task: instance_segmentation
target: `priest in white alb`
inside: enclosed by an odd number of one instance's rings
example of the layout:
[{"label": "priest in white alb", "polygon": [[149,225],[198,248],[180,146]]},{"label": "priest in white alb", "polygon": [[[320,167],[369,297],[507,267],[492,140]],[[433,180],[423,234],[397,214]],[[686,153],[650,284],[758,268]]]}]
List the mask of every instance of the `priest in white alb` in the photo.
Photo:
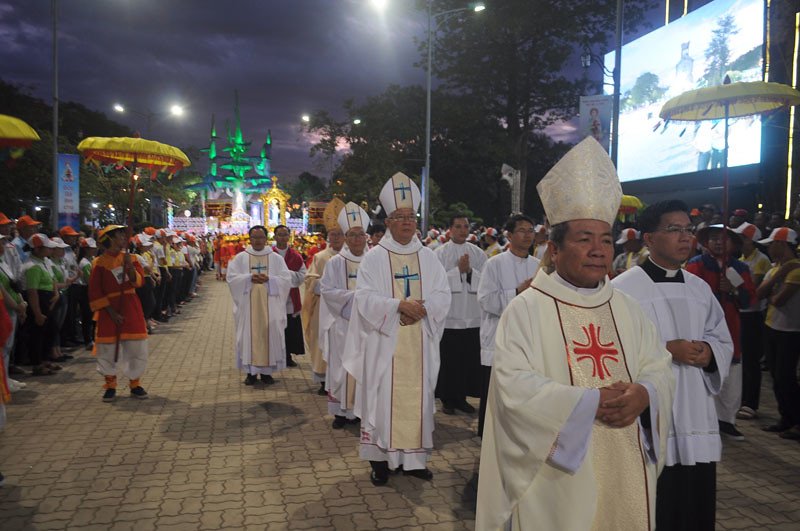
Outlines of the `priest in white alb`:
[{"label": "priest in white alb", "polygon": [[282,257],[267,246],[267,229],[262,226],[255,226],[249,229],[250,245],[229,262],[226,279],[232,295],[236,340],[235,344],[236,366],[247,374],[244,384],[253,386],[259,374],[263,384],[274,384],[272,373],[286,368],[286,356],[284,338],[287,317],[285,309],[290,287],[290,274]]},{"label": "priest in white alb", "polygon": [[369,227],[370,216],[355,203],[349,201],[339,213],[338,220],[340,227],[344,234],[345,243],[340,252],[329,260],[320,279],[321,304],[319,310],[319,342],[323,357],[327,365],[325,380],[328,399],[328,413],[334,416],[332,427],[340,430],[348,421],[355,422],[356,417],[353,411],[355,396],[355,379],[343,367],[343,353],[353,306],[358,269],[366,251],[367,234],[364,230]]},{"label": "priest in white alb", "polygon": [[657,483],[657,528],[679,531],[715,529],[716,494],[716,464],[723,456],[715,400],[728,376],[734,348],[722,307],[706,281],[680,268],[693,250],[692,225],[686,204],[678,200],[666,200],[649,205],[637,219],[649,254],[640,265],[635,265],[611,281],[614,287],[635,298],[658,328],[667,349],[672,355],[672,369],[677,383],[672,410],[672,427],[667,438],[666,465]]},{"label": "priest in white alb", "polygon": [[674,383],[669,356],[656,329],[635,300],[612,288],[607,277],[614,251],[611,230],[622,195],[616,172],[605,150],[590,136],[567,153],[536,187],[551,225],[549,250],[555,269],[551,274],[541,268],[528,288],[510,302],[498,325],[486,421],[482,443],[476,521],[476,530],[647,530],[655,528],[655,481],[663,464]]},{"label": "priest in white alb", "polygon": [[339,253],[344,243],[344,235],[338,223],[338,217],[345,204],[339,198],[334,198],[328,205],[323,214],[327,235],[327,247],[314,255],[304,279],[304,291],[301,316],[305,346],[305,351],[309,354],[314,383],[321,384],[317,394],[327,395],[325,384],[326,366],[320,343],[320,330],[319,323],[321,302],[320,297],[320,281],[326,265],[330,259]]},{"label": "priest in white alb", "polygon": [[427,480],[434,476],[426,466],[433,447],[435,401],[434,393],[439,367],[439,344],[450,305],[450,291],[445,271],[433,252],[423,246],[416,235],[416,214],[420,201],[418,186],[403,173],[397,173],[381,188],[380,201],[387,214],[387,230],[380,243],[366,254],[359,267],[356,291],[345,350],[344,367],[357,381],[354,414],[361,418],[360,458],[370,461],[372,468],[371,480],[374,485],[383,485],[388,481],[390,469],[402,468],[405,474]]},{"label": "priest in white alb", "polygon": [[522,214],[515,214],[508,219],[504,228],[508,235],[509,249],[490,258],[484,266],[478,288],[477,299],[481,309],[480,337],[481,345],[481,390],[479,410],[478,436],[482,437],[485,420],[486,406],[493,362],[496,331],[501,315],[512,299],[529,287],[540,265],[540,261],[529,253],[534,237],[536,228],[532,219]]},{"label": "priest in white alb", "polygon": [[487,259],[486,254],[477,246],[467,242],[470,226],[468,217],[461,212],[451,216],[449,227],[450,240],[434,251],[445,269],[451,292],[451,302],[440,347],[441,363],[436,391],[436,396],[442,400],[442,413],[452,415],[458,410],[470,414],[475,413],[475,408],[466,401],[466,396],[479,397],[481,384],[480,343],[480,325],[481,315],[477,294],[482,269]]}]

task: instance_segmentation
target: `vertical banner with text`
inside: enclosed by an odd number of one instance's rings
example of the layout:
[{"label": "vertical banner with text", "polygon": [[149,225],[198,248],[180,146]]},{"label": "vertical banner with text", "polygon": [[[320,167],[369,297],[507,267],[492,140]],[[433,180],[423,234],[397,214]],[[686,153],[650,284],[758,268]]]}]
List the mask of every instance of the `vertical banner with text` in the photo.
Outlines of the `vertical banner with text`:
[{"label": "vertical banner with text", "polygon": [[607,95],[597,95],[593,96],[581,96],[579,113],[580,111],[579,132],[582,138],[589,136],[594,137],[603,147],[608,153],[609,149],[613,102],[613,96]]},{"label": "vertical banner with text", "polygon": [[67,225],[71,226],[76,230],[80,230],[80,201],[79,190],[80,156],[76,154],[64,154],[58,153],[58,226],[62,227]]}]

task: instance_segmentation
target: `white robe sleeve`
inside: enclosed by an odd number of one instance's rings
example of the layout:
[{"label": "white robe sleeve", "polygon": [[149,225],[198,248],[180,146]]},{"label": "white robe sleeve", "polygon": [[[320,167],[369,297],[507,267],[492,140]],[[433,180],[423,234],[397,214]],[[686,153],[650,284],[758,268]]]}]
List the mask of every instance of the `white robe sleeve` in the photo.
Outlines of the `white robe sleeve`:
[{"label": "white robe sleeve", "polygon": [[548,459],[549,463],[573,474],[580,468],[587,453],[600,397],[600,391],[596,389],[586,389],[583,395],[571,414],[563,428],[559,433],[552,453]]},{"label": "white robe sleeve", "polygon": [[501,264],[499,260],[492,260],[484,266],[481,276],[477,292],[477,298],[482,310],[499,318],[507,306],[516,295],[516,289],[502,289],[502,282],[500,281],[501,269]]},{"label": "white robe sleeve", "polygon": [[379,254],[370,252],[365,257],[357,273],[357,288],[355,296],[355,308],[363,322],[362,329],[365,333],[374,330],[385,336],[394,336],[400,324],[399,300],[387,295],[385,286],[390,285],[390,280],[380,271],[389,271],[389,265],[382,263],[389,260],[384,251]]},{"label": "white robe sleeve", "polygon": [[[290,276],[291,288],[295,288],[301,286],[304,282],[305,277],[307,273],[307,267],[303,263],[298,271],[293,271],[289,270]],[[284,263],[285,266],[285,260]]]},{"label": "white robe sleeve", "polygon": [[438,342],[442,336],[447,315],[449,311],[451,302],[451,294],[444,269],[431,251],[424,248],[419,251],[420,261],[427,264],[423,277],[425,285],[424,294],[425,299],[424,304],[427,314],[423,319],[423,325],[427,335]]},{"label": "white robe sleeve", "polygon": [[329,335],[337,320],[343,319],[349,321],[354,292],[346,289],[346,262],[335,257],[327,263],[319,283],[321,300],[319,316],[319,338],[323,359],[328,362],[330,346]]},{"label": "white robe sleeve", "polygon": [[713,395],[718,395],[723,384],[728,375],[733,353],[733,344],[722,307],[704,281],[703,286],[707,292],[706,296],[710,302],[710,306],[704,327],[704,331],[702,340],[707,343],[711,349],[717,368],[715,372],[702,371],[704,381],[709,392]]}]

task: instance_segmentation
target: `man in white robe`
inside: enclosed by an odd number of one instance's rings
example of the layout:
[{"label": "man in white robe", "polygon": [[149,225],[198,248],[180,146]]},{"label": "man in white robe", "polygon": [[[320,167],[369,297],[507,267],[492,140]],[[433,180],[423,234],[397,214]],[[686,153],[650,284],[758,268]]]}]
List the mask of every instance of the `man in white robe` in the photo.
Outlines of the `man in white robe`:
[{"label": "man in white robe", "polygon": [[261,381],[266,384],[274,383],[272,373],[286,368],[286,356],[284,340],[284,331],[286,324],[286,301],[290,287],[290,275],[283,258],[267,246],[267,229],[261,225],[250,228],[250,245],[229,262],[226,279],[232,294],[236,337],[236,366],[247,374],[244,384],[253,385],[256,381],[256,375],[261,375]]},{"label": "man in white robe", "polygon": [[669,357],[655,329],[634,300],[611,287],[606,276],[614,255],[611,229],[621,198],[621,190],[614,166],[598,142],[589,136],[569,152],[536,186],[552,226],[549,251],[556,269],[551,275],[540,269],[530,287],[510,302],[498,324],[493,372],[481,454],[476,529],[611,530],[655,529],[655,484],[668,426],[673,383]]},{"label": "man in white robe", "polygon": [[450,303],[450,292],[445,272],[432,251],[423,247],[416,235],[416,213],[420,200],[419,188],[406,176],[398,172],[385,184],[379,198],[388,215],[386,232],[380,243],[366,254],[358,271],[357,286],[345,350],[344,368],[357,380],[354,414],[361,418],[360,457],[372,463],[372,484],[383,485],[388,481],[389,469],[402,468],[405,473],[428,481],[434,476],[426,465],[433,447],[434,414],[435,408],[434,391],[439,369],[439,344]]},{"label": "man in white robe", "polygon": [[338,220],[345,239],[345,244],[339,253],[328,261],[320,280],[321,302],[319,312],[319,341],[322,354],[327,366],[325,380],[328,399],[328,413],[334,416],[333,429],[342,429],[348,421],[356,422],[353,406],[355,398],[355,380],[343,367],[343,355],[356,287],[357,272],[366,249],[367,235],[364,228],[369,227],[370,216],[355,203],[349,201],[340,212]]},{"label": "man in white robe", "polygon": [[477,299],[481,309],[480,339],[481,343],[481,391],[479,413],[478,436],[482,437],[485,420],[486,406],[493,362],[496,330],[502,313],[514,297],[529,287],[540,265],[540,261],[528,253],[534,238],[535,229],[533,220],[525,215],[518,214],[509,218],[504,228],[509,235],[510,246],[508,250],[489,259],[483,269],[477,295]]},{"label": "man in white robe", "polygon": [[672,405],[672,425],[667,440],[666,466],[658,480],[656,517],[659,530],[715,529],[716,487],[715,463],[720,461],[722,448],[714,399],[727,377],[733,353],[733,346],[722,308],[706,281],[680,268],[692,251],[691,222],[686,205],[681,201],[664,201],[649,206],[640,216],[639,225],[650,252],[648,260],[614,278],[612,285],[638,301],[646,315],[654,322],[672,357],[672,368],[676,382],[674,401]]},{"label": "man in white robe", "polygon": [[436,396],[442,400],[442,413],[453,415],[456,409],[468,414],[475,413],[475,408],[466,401],[467,396],[480,397],[480,309],[477,299],[477,293],[482,269],[487,259],[485,253],[477,246],[467,242],[469,231],[469,220],[465,215],[457,213],[450,218],[450,241],[437,248],[435,252],[446,272],[451,294],[451,302],[440,346],[441,362],[436,390]]},{"label": "man in white robe", "polygon": [[[314,255],[304,279],[304,293],[301,317],[306,351],[310,359],[314,382],[320,384],[318,395],[328,395],[325,386],[326,364],[319,341],[320,337],[320,328],[319,324],[321,303],[320,298],[320,281],[328,261],[339,253],[344,243],[344,234],[335,219],[326,223],[327,237],[327,247]],[[337,217],[343,208],[338,208]],[[343,206],[340,199],[339,204]]]}]

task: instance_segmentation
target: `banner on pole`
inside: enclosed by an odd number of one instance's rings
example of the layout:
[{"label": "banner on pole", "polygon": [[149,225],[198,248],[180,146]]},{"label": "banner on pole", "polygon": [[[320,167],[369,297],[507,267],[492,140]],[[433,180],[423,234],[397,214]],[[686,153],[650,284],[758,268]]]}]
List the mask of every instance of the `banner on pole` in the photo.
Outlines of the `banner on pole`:
[{"label": "banner on pole", "polygon": [[76,154],[64,154],[58,153],[58,224],[60,228],[68,225],[79,231],[80,228],[80,204],[79,187],[80,157]]},{"label": "banner on pole", "polygon": [[593,96],[581,96],[579,113],[580,111],[579,131],[582,137],[592,136],[601,144],[606,151],[609,151],[609,143],[612,118],[613,100],[613,96],[609,95],[595,95]]}]

